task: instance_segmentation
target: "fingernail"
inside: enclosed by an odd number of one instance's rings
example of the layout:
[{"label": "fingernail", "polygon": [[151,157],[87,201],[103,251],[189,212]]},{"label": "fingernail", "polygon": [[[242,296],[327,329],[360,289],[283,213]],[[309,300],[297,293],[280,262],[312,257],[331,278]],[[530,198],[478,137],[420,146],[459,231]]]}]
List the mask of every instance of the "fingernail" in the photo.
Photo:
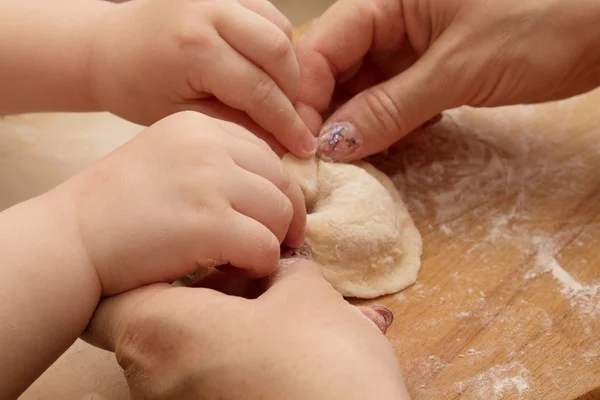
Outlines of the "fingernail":
[{"label": "fingernail", "polygon": [[312,260],[312,254],[310,250],[307,245],[303,245],[302,247],[298,248],[288,248],[282,249],[280,257],[279,266],[280,268],[294,264],[302,260]]},{"label": "fingernail", "polygon": [[394,317],[392,311],[390,310],[386,307],[381,305],[375,304],[370,306],[372,307],[371,308],[377,312],[379,314],[385,319],[386,326],[386,330],[390,327],[393,321]]},{"label": "fingernail", "polygon": [[391,324],[393,316],[390,310],[382,306],[374,305],[376,306],[359,306],[357,307],[362,313],[365,317],[367,317],[384,335]]},{"label": "fingernail", "polygon": [[442,120],[443,116],[442,114],[439,114],[434,117],[430,119],[421,125],[421,128],[426,128],[432,126],[436,124]]},{"label": "fingernail", "polygon": [[305,151],[307,155],[311,156],[315,154],[317,150],[317,143],[315,137],[311,135],[305,137],[302,144],[303,151],[304,150]]},{"label": "fingernail", "polygon": [[312,254],[310,250],[307,245],[304,245],[299,248],[287,248],[281,251],[281,259],[290,259],[288,258],[301,259],[312,260]]},{"label": "fingernail", "polygon": [[359,148],[362,143],[362,139],[354,125],[348,122],[340,122],[323,128],[318,139],[318,144],[317,153],[320,158],[326,161],[342,161],[355,152]]}]

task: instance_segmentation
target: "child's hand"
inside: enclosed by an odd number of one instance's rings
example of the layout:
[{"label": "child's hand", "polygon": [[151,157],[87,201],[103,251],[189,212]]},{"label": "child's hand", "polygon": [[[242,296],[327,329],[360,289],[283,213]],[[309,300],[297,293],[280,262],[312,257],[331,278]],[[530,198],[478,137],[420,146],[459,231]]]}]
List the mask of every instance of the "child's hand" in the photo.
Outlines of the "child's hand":
[{"label": "child's hand", "polygon": [[267,276],[277,267],[282,241],[294,248],[302,244],[306,216],[303,196],[297,183],[290,180],[279,159],[267,145],[239,126],[191,112],[175,114],[152,126],[128,143],[66,183],[64,187],[72,193],[75,212],[83,244],[100,278],[103,295],[113,295],[148,283],[174,281],[201,266],[233,265],[253,276]]},{"label": "child's hand", "polygon": [[304,157],[314,153],[315,139],[298,115],[294,107],[299,87],[299,68],[292,42],[292,29],[287,19],[267,0],[137,0],[113,7],[99,26],[90,64],[93,93],[100,107],[137,123],[150,124],[174,112],[192,109],[216,117],[239,121],[247,115],[266,132],[256,132],[259,136],[272,135],[285,147],[297,156]]}]

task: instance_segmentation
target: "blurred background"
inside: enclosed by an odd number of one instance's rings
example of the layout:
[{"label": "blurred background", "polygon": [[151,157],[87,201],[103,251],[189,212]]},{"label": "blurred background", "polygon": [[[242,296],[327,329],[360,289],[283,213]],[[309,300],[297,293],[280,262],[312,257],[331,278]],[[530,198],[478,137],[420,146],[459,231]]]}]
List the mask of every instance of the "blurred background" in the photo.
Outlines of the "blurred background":
[{"label": "blurred background", "polygon": [[[288,17],[293,25],[297,27],[313,19],[325,11],[336,0],[269,0]],[[109,0],[115,2],[123,2],[129,0]]]}]

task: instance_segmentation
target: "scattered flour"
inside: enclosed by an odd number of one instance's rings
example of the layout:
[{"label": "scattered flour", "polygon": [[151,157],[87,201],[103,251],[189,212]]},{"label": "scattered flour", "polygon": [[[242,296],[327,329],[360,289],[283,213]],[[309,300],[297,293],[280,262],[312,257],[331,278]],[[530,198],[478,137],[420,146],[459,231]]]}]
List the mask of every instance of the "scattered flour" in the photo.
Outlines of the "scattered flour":
[{"label": "scattered flour", "polygon": [[440,226],[439,230],[446,235],[449,236],[452,234],[452,229],[446,224],[444,224]]},{"label": "scattered flour", "polygon": [[[504,293],[502,279],[513,281],[514,276],[503,274],[503,257],[487,257],[506,251],[507,258],[519,263],[533,259],[533,268],[524,274],[523,280],[550,277],[556,281],[557,288],[581,320],[600,317],[600,282],[582,283],[564,269],[556,258],[565,244],[570,243],[576,249],[589,245],[589,240],[580,234],[584,227],[577,218],[567,218],[573,205],[572,214],[577,215],[576,203],[581,202],[581,194],[590,194],[591,185],[598,185],[594,177],[600,164],[600,125],[590,125],[590,131],[579,136],[581,151],[567,152],[576,145],[565,133],[572,129],[570,118],[575,115],[577,99],[570,99],[543,111],[562,115],[557,124],[541,124],[546,130],[543,135],[534,134],[530,126],[539,122],[538,106],[524,106],[473,111],[467,107],[445,113],[444,122],[429,129],[427,134],[417,136],[400,152],[391,151],[388,159],[374,160],[375,165],[390,175],[404,196],[419,228],[424,233],[442,233],[453,240],[449,248],[464,249],[455,263],[457,270],[448,272],[453,285],[461,284],[477,309],[463,312],[450,311],[449,318],[461,319],[460,324],[473,323],[488,327],[499,314],[492,309]],[[523,364],[514,361],[495,366],[480,374],[457,383],[455,389],[479,399],[524,398],[530,391],[530,373]],[[548,334],[554,332],[552,324],[565,323],[551,318],[552,310],[536,308],[532,316],[538,323],[532,325],[530,320],[518,324],[512,319],[505,325],[500,319],[492,327],[510,339],[533,326],[540,326]],[[433,355],[420,360],[413,379],[416,386],[423,388],[428,374],[449,367]],[[474,273],[494,279],[500,291],[478,286]],[[411,295],[410,299],[431,301],[435,291],[421,288]],[[598,364],[596,353],[587,352],[583,362]],[[509,348],[511,357],[518,357],[526,348]],[[478,349],[471,349],[458,356],[462,358],[479,354]],[[433,328],[435,320],[422,321],[423,331]],[[591,324],[584,324],[586,333],[591,336],[597,332]],[[447,393],[436,393],[433,398],[446,398]],[[435,298],[448,297],[442,284],[442,292]],[[545,212],[556,204],[556,213]],[[555,215],[566,223],[559,226]],[[432,248],[431,252],[436,255],[439,249]],[[460,268],[467,263],[471,269]],[[476,360],[488,360],[483,355]],[[570,263],[568,269],[577,268]],[[488,354],[487,347],[481,349]]]},{"label": "scattered flour", "polygon": [[561,292],[563,296],[569,300],[571,306],[576,309],[581,313],[588,316],[600,316],[600,284],[583,284],[579,282],[561,266],[553,254],[556,247],[551,240],[539,244],[539,237],[533,241],[540,246],[534,260],[534,268],[525,274],[525,279],[532,279],[544,274],[550,273],[562,286]]},{"label": "scattered flour", "polygon": [[461,393],[470,392],[478,399],[488,399],[499,400],[510,393],[516,394],[519,399],[530,392],[530,385],[528,380],[530,373],[523,365],[517,362],[512,362],[507,364],[503,364],[492,367],[486,371],[467,380],[456,383],[456,389]]}]

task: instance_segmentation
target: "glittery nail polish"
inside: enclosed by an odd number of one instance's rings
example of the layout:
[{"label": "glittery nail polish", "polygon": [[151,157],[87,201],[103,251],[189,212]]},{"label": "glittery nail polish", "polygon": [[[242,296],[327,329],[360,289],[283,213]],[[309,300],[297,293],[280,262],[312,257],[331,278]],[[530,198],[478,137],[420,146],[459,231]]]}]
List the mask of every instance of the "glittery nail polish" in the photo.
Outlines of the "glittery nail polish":
[{"label": "glittery nail polish", "polygon": [[362,139],[352,123],[346,122],[340,122],[323,128],[318,139],[318,148],[317,153],[320,158],[327,161],[342,161],[357,150],[362,143]]}]

